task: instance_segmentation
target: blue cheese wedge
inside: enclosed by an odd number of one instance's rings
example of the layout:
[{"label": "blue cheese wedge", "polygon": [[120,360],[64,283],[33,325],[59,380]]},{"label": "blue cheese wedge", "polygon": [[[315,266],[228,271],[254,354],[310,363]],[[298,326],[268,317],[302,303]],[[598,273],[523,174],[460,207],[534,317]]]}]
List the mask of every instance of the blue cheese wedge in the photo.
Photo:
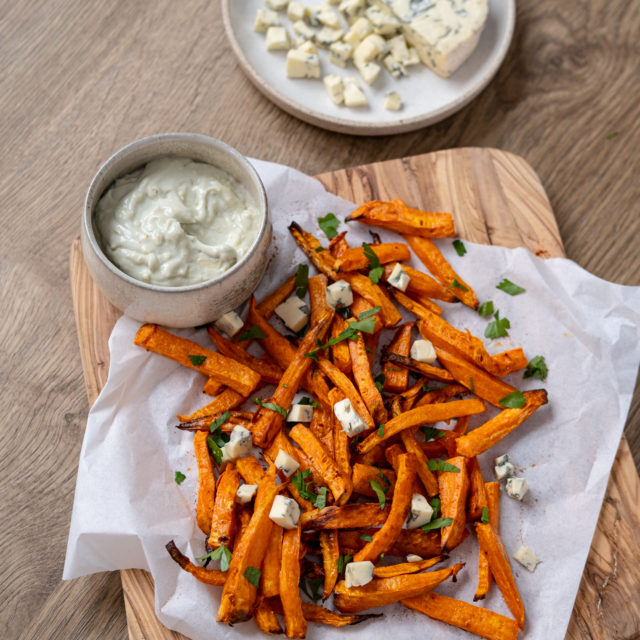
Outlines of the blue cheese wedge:
[{"label": "blue cheese wedge", "polygon": [[[400,263],[396,263],[387,281],[391,286],[405,292],[410,282],[410,278],[406,272],[405,272]],[[395,94],[400,98],[399,94],[392,92],[388,92],[385,102],[385,108],[387,108],[386,103],[390,96],[390,94]],[[401,99],[400,104],[401,106]]]},{"label": "blue cheese wedge", "polygon": [[348,398],[346,398],[334,404],[333,409],[335,417],[337,418],[346,434],[350,437],[352,437],[366,430],[367,426],[360,416],[355,410],[352,404]]},{"label": "blue cheese wedge", "polygon": [[328,94],[333,102],[338,105],[342,104],[344,101],[343,84],[342,77],[331,74],[324,77],[323,82]]},{"label": "blue cheese wedge", "polygon": [[326,300],[328,305],[334,309],[339,308],[343,308],[349,306],[353,303],[353,294],[349,283],[344,280],[339,280],[328,286],[326,292]]},{"label": "blue cheese wedge", "polygon": [[390,11],[375,6],[369,8],[365,11],[365,15],[372,25],[375,33],[384,36],[391,36],[396,34],[400,29],[402,24],[398,18]]},{"label": "blue cheese wedge", "polygon": [[287,31],[284,27],[269,27],[266,33],[266,47],[268,51],[289,50],[291,45]]},{"label": "blue cheese wedge", "polygon": [[255,19],[254,26],[254,31],[262,33],[265,33],[269,27],[281,25],[277,12],[267,9],[258,9]]},{"label": "blue cheese wedge", "polygon": [[386,68],[395,80],[405,76],[409,75],[403,62],[398,61],[393,55],[389,54],[384,58],[383,63]]},{"label": "blue cheese wedge", "polygon": [[244,323],[235,311],[232,311],[225,314],[215,321],[215,327],[220,331],[224,332],[230,338],[237,334],[243,327]]},{"label": "blue cheese wedge", "polygon": [[367,62],[357,67],[358,71],[365,82],[370,85],[374,83],[378,76],[380,72],[381,68],[376,62],[370,61],[372,62]]},{"label": "blue cheese wedge", "polygon": [[423,363],[432,364],[436,361],[436,353],[432,343],[427,340],[416,340],[412,345],[410,353],[411,358]]},{"label": "blue cheese wedge", "polygon": [[354,50],[368,35],[373,34],[373,27],[369,21],[364,17],[360,17],[353,23],[347,32],[344,37],[344,41],[351,45]]},{"label": "blue cheese wedge", "polygon": [[245,484],[241,484],[236,493],[236,501],[241,504],[248,504],[252,500],[256,493],[259,485]]},{"label": "blue cheese wedge", "polygon": [[360,561],[358,562],[351,562],[346,565],[345,570],[345,586],[348,588],[363,586],[367,584],[373,580],[374,564],[370,561]]},{"label": "blue cheese wedge", "polygon": [[369,34],[355,49],[353,55],[354,64],[358,68],[366,63],[374,60],[382,55],[386,50],[386,41],[380,36],[376,34]]},{"label": "blue cheese wedge", "polygon": [[433,515],[433,509],[427,500],[422,494],[414,493],[412,497],[409,515],[408,516],[406,525],[407,529],[415,529],[429,523]]},{"label": "blue cheese wedge", "polygon": [[297,471],[300,465],[295,459],[282,449],[280,449],[274,462],[275,466],[281,473],[287,477],[289,477]]},{"label": "blue cheese wedge", "polygon": [[299,404],[293,404],[291,407],[287,416],[287,422],[298,422],[296,423],[305,422],[311,422],[313,415],[313,408],[311,405]]},{"label": "blue cheese wedge", "polygon": [[539,564],[543,561],[537,557],[532,549],[526,545],[522,545],[513,556],[516,561],[517,561],[529,571],[534,572],[538,564]]},{"label": "blue cheese wedge", "polygon": [[522,501],[528,492],[528,486],[526,479],[518,477],[512,477],[507,479],[505,487],[506,492],[509,497]]},{"label": "blue cheese wedge", "polygon": [[293,49],[288,51],[287,58],[286,73],[289,78],[321,78],[320,61],[317,54],[307,53],[298,49]]},{"label": "blue cheese wedge", "polygon": [[293,22],[301,21],[305,19],[307,12],[307,8],[301,3],[296,1],[292,1],[288,3],[287,12],[287,18]]},{"label": "blue cheese wedge", "polygon": [[494,459],[494,470],[496,477],[499,481],[515,476],[515,467],[511,462],[508,454],[505,454]]},{"label": "blue cheese wedge", "polygon": [[344,32],[341,28],[336,29],[328,27],[322,27],[315,36],[315,42],[319,45],[325,48],[329,48],[333,44],[341,40],[344,36]]},{"label": "blue cheese wedge", "polygon": [[355,107],[366,106],[369,104],[365,94],[357,81],[351,78],[345,78],[343,82],[344,86],[344,102],[347,107]]},{"label": "blue cheese wedge", "polygon": [[365,0],[342,0],[339,5],[339,10],[344,16],[348,23],[351,24],[358,18],[363,16],[366,8],[366,4]]},{"label": "blue cheese wedge", "polygon": [[[306,304],[296,296],[292,296],[276,307],[275,312],[282,320],[287,327],[293,331],[297,332],[304,328],[308,319],[308,308]],[[296,52],[294,49],[288,53]]]},{"label": "blue cheese wedge", "polygon": [[297,503],[292,499],[281,495],[277,495],[274,500],[270,512],[269,517],[273,522],[286,529],[292,529],[296,528],[298,520],[300,516],[300,509]]},{"label": "blue cheese wedge", "polygon": [[331,44],[329,48],[330,53],[329,56],[329,61],[334,64],[343,68],[345,68],[348,61],[351,57],[353,50],[351,45],[343,41],[339,41]]},{"label": "blue cheese wedge", "polygon": [[252,447],[252,439],[251,432],[244,427],[236,424],[230,435],[230,440],[221,447],[222,455],[221,463],[224,463],[250,454]]}]

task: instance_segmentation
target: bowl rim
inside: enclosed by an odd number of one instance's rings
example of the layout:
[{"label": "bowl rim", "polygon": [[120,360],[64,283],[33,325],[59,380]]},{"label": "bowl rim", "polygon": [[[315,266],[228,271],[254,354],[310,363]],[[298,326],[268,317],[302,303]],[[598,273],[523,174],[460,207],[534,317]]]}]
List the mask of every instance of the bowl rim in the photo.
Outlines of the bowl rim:
[{"label": "bowl rim", "polygon": [[[265,187],[256,170],[246,157],[234,148],[221,140],[201,134],[176,132],[155,134],[138,139],[117,150],[102,164],[93,178],[85,195],[82,224],[84,233],[91,248],[102,264],[111,272],[129,284],[145,290],[164,293],[197,291],[221,282],[235,273],[249,260],[269,229],[268,202]],[[93,210],[102,196],[118,178],[140,169],[153,159],[151,158],[138,167],[128,170],[125,174],[117,175],[98,195],[97,185],[111,168],[140,148],[151,148],[156,144],[170,140],[208,145],[233,157],[246,171],[255,184],[259,196],[256,204],[261,214],[261,225],[253,242],[243,257],[230,268],[214,278],[193,284],[176,286],[151,284],[137,279],[124,272],[106,256],[94,231],[93,218]],[[172,157],[170,153],[159,154],[155,157]],[[177,157],[190,157],[186,154]],[[191,159],[198,162],[203,161]]]}]

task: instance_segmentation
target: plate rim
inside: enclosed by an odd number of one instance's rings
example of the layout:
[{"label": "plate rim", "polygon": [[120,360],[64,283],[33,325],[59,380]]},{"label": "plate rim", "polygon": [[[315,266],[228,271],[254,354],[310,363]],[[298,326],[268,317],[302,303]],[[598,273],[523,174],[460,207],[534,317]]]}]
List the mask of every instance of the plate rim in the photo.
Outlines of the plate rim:
[{"label": "plate rim", "polygon": [[516,9],[515,0],[506,0],[505,7],[507,14],[507,26],[505,36],[501,42],[494,62],[478,79],[472,87],[452,102],[428,114],[391,122],[374,122],[360,123],[338,117],[328,117],[291,99],[271,86],[251,63],[246,56],[231,24],[230,5],[234,0],[221,0],[223,24],[227,39],[242,69],[248,78],[259,91],[280,108],[291,115],[309,124],[334,132],[353,135],[372,136],[390,135],[414,131],[439,122],[465,107],[487,87],[501,66],[512,42],[515,29],[515,21]]}]

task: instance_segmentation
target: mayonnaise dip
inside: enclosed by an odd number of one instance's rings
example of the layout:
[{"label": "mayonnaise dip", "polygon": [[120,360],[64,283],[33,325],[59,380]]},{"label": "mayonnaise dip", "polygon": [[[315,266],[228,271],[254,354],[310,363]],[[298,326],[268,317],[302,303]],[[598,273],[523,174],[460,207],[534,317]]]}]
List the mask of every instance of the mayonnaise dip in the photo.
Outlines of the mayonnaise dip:
[{"label": "mayonnaise dip", "polygon": [[142,169],[118,179],[102,196],[96,207],[95,220],[102,247],[109,259],[125,273],[143,282],[167,286],[191,285],[210,280],[224,273],[246,254],[259,232],[261,216],[248,190],[228,173],[217,167],[185,158],[165,157],[150,162]]}]

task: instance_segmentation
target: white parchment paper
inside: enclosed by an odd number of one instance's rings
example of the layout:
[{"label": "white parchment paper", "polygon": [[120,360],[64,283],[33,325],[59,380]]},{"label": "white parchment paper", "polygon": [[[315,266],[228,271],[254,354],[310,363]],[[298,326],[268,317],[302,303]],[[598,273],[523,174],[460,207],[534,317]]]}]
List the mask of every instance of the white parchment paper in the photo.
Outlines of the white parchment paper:
[{"label": "white parchment paper", "polygon": [[[485,479],[492,479],[492,457],[509,451],[519,474],[527,478],[530,491],[522,504],[503,495],[501,533],[510,555],[522,544],[530,545],[543,562],[533,575],[512,561],[527,616],[525,639],[546,640],[564,637],[631,399],[640,358],[640,287],[627,287],[602,281],[567,259],[540,260],[524,249],[511,250],[465,243],[468,253],[459,258],[447,239],[438,244],[462,277],[473,285],[481,301],[490,300],[511,323],[510,337],[486,343],[491,353],[522,345],[528,357],[544,354],[550,370],[547,381],[523,380],[521,371],[506,379],[522,390],[546,387],[550,402],[480,460]],[[203,376],[132,345],[139,324],[123,316],[116,325],[110,339],[111,362],[108,382],[89,414],[81,455],[63,579],[68,579],[99,571],[141,567],[154,574],[156,614],[164,624],[196,640],[261,635],[252,622],[229,627],[215,622],[220,589],[201,584],[171,561],[164,546],[172,538],[190,558],[204,554],[204,537],[196,525],[197,467],[192,446],[193,435],[175,429],[176,414],[191,412],[211,400],[202,393]],[[259,300],[306,260],[286,229],[292,219],[324,238],[315,221],[331,210],[342,220],[354,205],[327,193],[317,181],[289,168],[254,160],[267,189],[274,229],[273,259],[257,293]],[[372,632],[403,640],[431,630],[441,638],[464,638],[467,634],[397,606],[384,608],[385,617],[350,628],[310,627],[309,638],[370,638]],[[472,535],[452,555],[451,561],[467,562],[456,584],[446,583],[438,591],[471,601],[477,577],[477,543]],[[445,318],[481,337],[488,321],[461,304],[445,306]],[[512,297],[494,287],[505,277],[525,288],[527,293]],[[353,247],[370,238],[367,228],[352,222],[348,238]],[[496,587],[481,605],[508,614]],[[210,347],[206,331],[184,330],[179,333]],[[176,469],[187,475],[182,485],[173,480]],[[398,237],[382,232],[383,241]],[[414,258],[413,267],[423,268]]]}]

